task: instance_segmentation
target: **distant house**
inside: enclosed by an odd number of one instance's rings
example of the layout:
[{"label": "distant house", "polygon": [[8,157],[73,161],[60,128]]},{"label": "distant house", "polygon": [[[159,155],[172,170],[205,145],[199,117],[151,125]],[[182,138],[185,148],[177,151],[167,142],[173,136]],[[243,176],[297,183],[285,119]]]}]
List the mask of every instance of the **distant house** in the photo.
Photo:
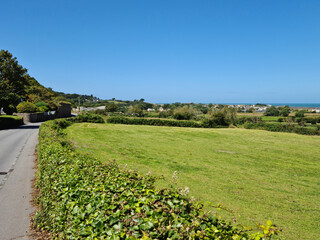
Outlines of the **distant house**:
[{"label": "distant house", "polygon": [[320,109],[312,109],[312,112],[320,113]]},{"label": "distant house", "polygon": [[154,112],[156,110],[152,108],[148,108],[147,111],[150,112]]}]

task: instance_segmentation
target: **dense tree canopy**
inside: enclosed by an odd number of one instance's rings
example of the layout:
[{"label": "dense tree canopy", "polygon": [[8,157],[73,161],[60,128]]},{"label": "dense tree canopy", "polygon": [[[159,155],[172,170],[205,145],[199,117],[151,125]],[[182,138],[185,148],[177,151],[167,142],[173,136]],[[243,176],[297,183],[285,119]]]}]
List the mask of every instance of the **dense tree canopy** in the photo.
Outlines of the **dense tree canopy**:
[{"label": "dense tree canopy", "polygon": [[0,54],[0,108],[4,108],[2,109],[9,114],[13,114],[12,113],[17,105],[21,100],[26,98],[26,86],[28,83],[26,77],[27,70],[17,63],[19,62],[14,58],[10,52],[1,49]]},{"label": "dense tree canopy", "polygon": [[38,106],[42,105],[42,109],[37,108],[36,111],[55,110],[59,106],[59,102],[66,101],[66,98],[58,93],[53,91],[51,88],[47,88],[41,85],[36,79],[32,77],[28,74],[26,69],[19,65],[17,60],[10,52],[5,50],[1,50],[0,53],[0,110],[2,107],[6,114],[11,114],[17,110],[16,108],[19,103],[23,101],[27,101]]},{"label": "dense tree canopy", "polygon": [[266,112],[263,114],[266,116],[279,116],[280,114],[279,108],[278,110],[275,106],[271,106],[270,108],[267,108]]}]

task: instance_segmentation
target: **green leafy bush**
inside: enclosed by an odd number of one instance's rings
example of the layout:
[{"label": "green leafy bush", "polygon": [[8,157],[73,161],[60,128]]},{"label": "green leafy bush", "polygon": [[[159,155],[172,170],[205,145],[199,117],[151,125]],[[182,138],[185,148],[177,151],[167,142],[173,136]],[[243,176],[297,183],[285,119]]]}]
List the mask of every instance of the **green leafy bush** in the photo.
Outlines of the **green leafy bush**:
[{"label": "green leafy bush", "polygon": [[121,169],[114,163],[102,164],[89,156],[76,152],[70,144],[65,144],[66,140],[65,135],[60,133],[71,121],[64,119],[47,122],[41,125],[39,136],[38,159],[38,169],[36,183],[39,193],[37,200],[39,208],[34,217],[35,226],[50,232],[56,239],[240,239],[244,240],[255,239],[270,239],[277,231],[269,220],[261,233],[248,232],[242,226],[235,226],[228,222],[216,217],[205,214],[203,206],[200,202],[192,201],[186,196],[173,189],[164,189],[157,191],[154,186],[155,179],[150,176],[144,176],[132,171]]},{"label": "green leafy bush", "polygon": [[243,117],[239,118],[233,123],[238,126],[239,125],[243,125],[245,123],[261,123],[263,122],[261,117]]},{"label": "green leafy bush", "polygon": [[280,114],[280,113],[279,109],[274,106],[272,106],[268,108],[267,109],[264,114],[266,116],[279,116]]},{"label": "green leafy bush", "polygon": [[21,117],[11,116],[0,116],[0,129],[6,129],[16,127],[22,125],[23,125],[23,119]]},{"label": "green leafy bush", "polygon": [[16,108],[17,108],[17,112],[22,113],[33,113],[37,111],[37,108],[35,104],[30,102],[22,102],[18,104]]},{"label": "green leafy bush", "polygon": [[8,115],[12,115],[16,110],[16,108],[11,104],[8,105],[3,107],[3,111]]},{"label": "green leafy bush", "polygon": [[163,126],[183,127],[187,127],[198,128],[205,127],[202,124],[195,121],[179,120],[172,120],[156,119],[136,118],[129,118],[117,116],[112,116],[107,119],[108,124],[109,123],[125,124],[132,125],[142,125]]},{"label": "green leafy bush", "polygon": [[182,107],[180,107],[174,110],[173,115],[174,118],[178,120],[189,120],[195,117],[196,113],[195,109],[191,108],[193,107],[184,106]]},{"label": "green leafy bush", "polygon": [[76,122],[83,122],[100,123],[104,123],[104,120],[100,115],[96,114],[84,113],[86,114],[80,114],[75,117],[70,119],[69,121]]},{"label": "green leafy bush", "polygon": [[42,101],[40,102],[35,103],[36,106],[38,111],[41,112],[46,112],[50,109],[49,108],[48,104]]},{"label": "green leafy bush", "polygon": [[318,128],[317,127],[313,128],[304,127],[298,126],[294,124],[290,124],[272,123],[250,123],[248,122],[242,125],[242,126],[247,129],[257,129],[270,131],[277,132],[286,132],[302,134],[307,135],[320,135],[320,132]]},{"label": "green leafy bush", "polygon": [[304,113],[306,112],[303,111],[299,111],[295,113],[295,117],[302,118],[304,117]]}]

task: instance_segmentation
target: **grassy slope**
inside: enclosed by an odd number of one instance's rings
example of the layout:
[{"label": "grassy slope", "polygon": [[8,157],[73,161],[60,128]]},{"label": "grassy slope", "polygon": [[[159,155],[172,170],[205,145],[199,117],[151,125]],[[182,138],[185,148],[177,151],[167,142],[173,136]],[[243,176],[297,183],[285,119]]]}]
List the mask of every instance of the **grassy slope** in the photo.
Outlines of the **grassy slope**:
[{"label": "grassy slope", "polygon": [[68,132],[77,144],[79,148],[93,154],[101,161],[116,160],[121,164],[128,164],[129,168],[145,173],[150,171],[155,175],[164,175],[169,182],[174,171],[179,171],[178,185],[183,186],[188,186],[192,196],[198,197],[203,201],[208,200],[214,203],[221,203],[226,207],[232,209],[238,221],[246,224],[256,222],[263,223],[268,219],[272,220],[283,228],[283,239],[319,239],[320,206],[320,179],[319,175],[320,137],[314,137],[292,134],[240,129],[200,129],[142,126],[85,124],[76,124],[68,128]]}]

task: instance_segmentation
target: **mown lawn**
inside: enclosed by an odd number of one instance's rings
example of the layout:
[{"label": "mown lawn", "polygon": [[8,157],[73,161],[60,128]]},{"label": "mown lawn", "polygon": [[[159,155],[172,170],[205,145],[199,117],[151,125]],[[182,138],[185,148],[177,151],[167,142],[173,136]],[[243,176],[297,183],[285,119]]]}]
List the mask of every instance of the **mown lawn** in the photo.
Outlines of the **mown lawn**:
[{"label": "mown lawn", "polygon": [[[69,137],[75,142],[78,149],[91,154],[101,161],[115,160],[121,165],[145,173],[151,172],[155,176],[163,175],[166,179],[159,182],[158,187],[168,184],[174,171],[178,171],[178,186],[189,187],[190,195],[200,199],[204,202],[209,201],[215,204],[220,203],[226,208],[231,209],[238,222],[245,224],[265,223],[269,219],[283,228],[281,235],[284,239],[320,239],[320,141],[320,136],[306,136],[288,133],[277,133],[257,130],[235,129],[202,129],[106,124],[93,124],[84,123],[71,125],[67,130]],[[231,219],[232,215],[222,211],[221,215]]]}]

